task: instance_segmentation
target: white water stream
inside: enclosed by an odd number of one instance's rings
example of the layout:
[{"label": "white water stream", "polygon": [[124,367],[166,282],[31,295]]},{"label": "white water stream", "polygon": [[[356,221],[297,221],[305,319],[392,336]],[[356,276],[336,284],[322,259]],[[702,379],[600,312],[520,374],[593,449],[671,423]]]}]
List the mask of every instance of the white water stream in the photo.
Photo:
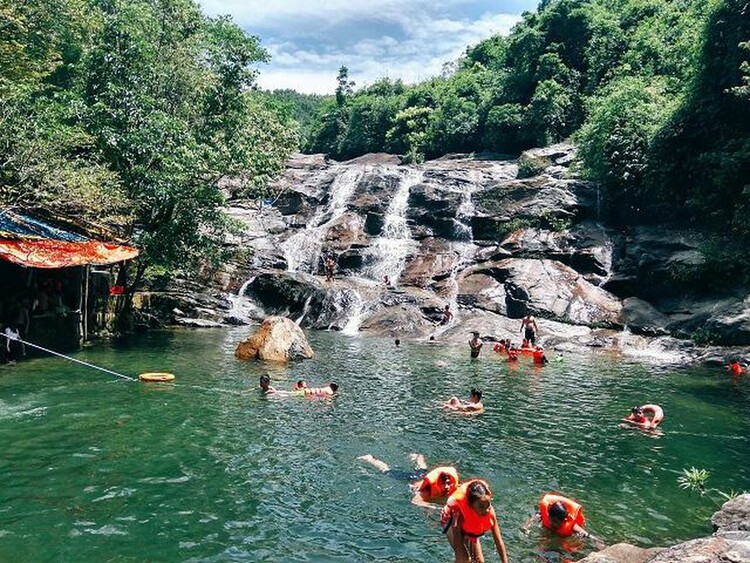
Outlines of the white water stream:
[{"label": "white water stream", "polygon": [[364,168],[354,166],[345,167],[336,177],[331,186],[327,205],[315,213],[305,228],[286,239],[281,245],[289,271],[302,271],[315,274],[317,272],[325,237],[331,225],[346,212],[348,203],[364,173]]},{"label": "white water stream", "polygon": [[371,248],[371,252],[374,259],[373,263],[366,270],[366,276],[378,282],[383,281],[385,276],[389,278],[391,285],[396,286],[406,264],[406,260],[410,252],[416,248],[416,243],[411,237],[411,233],[407,223],[406,215],[410,191],[412,187],[422,182],[423,171],[415,169],[409,169],[402,177],[398,187],[385,213],[384,224],[381,236],[376,238]]}]

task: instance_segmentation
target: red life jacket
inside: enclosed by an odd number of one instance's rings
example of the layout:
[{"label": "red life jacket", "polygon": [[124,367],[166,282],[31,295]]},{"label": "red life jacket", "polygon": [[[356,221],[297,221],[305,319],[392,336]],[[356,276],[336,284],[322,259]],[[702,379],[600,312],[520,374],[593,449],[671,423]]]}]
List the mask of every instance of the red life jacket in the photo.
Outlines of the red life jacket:
[{"label": "red life jacket", "polygon": [[485,515],[480,515],[468,504],[468,489],[471,484],[478,481],[485,485],[488,491],[490,491],[489,487],[485,481],[480,479],[472,479],[458,487],[454,493],[449,497],[443,510],[443,517],[449,516],[449,513],[459,513],[462,518],[461,530],[464,536],[474,540],[493,528],[497,520],[495,512],[492,506]]},{"label": "red life jacket", "polygon": [[[547,493],[539,500],[539,508],[543,525],[547,528],[552,530],[562,536],[569,536],[573,534],[574,530],[574,525],[577,524],[582,527],[585,523],[582,506],[574,501],[563,496],[552,493]],[[558,502],[562,502],[566,509],[567,515],[562,524],[556,529],[552,527],[549,514],[549,507]]]},{"label": "red life jacket", "polygon": [[[425,476],[419,483],[417,487],[420,494],[424,500],[428,500],[440,498],[451,495],[457,488],[459,481],[459,477],[456,469],[448,466],[438,467],[428,472]],[[444,494],[443,489],[442,479],[444,475],[449,477],[450,481],[448,488],[448,495]]]}]

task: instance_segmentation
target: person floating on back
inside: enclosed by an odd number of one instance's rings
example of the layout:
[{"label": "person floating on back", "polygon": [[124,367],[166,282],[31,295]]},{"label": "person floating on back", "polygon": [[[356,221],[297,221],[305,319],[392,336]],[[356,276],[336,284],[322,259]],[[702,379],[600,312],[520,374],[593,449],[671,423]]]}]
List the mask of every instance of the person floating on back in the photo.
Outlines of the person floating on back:
[{"label": "person floating on back", "polygon": [[487,482],[481,479],[472,479],[458,487],[448,499],[441,515],[441,526],[454,552],[455,558],[455,563],[484,562],[484,557],[479,539],[486,531],[491,531],[497,552],[502,563],[507,563],[508,559],[506,550],[498,523],[496,514],[491,504],[492,498],[492,493]]},{"label": "person floating on back", "polygon": [[432,502],[449,496],[457,489],[459,482],[458,470],[451,466],[442,466],[434,468],[428,472],[426,463],[422,454],[410,454],[411,459],[415,462],[415,470],[407,473],[402,470],[393,469],[386,463],[373,457],[370,453],[356,458],[371,464],[382,472],[399,479],[404,477],[410,482],[410,489],[415,493],[410,502],[416,505],[428,508],[442,508]]},{"label": "person floating on back", "polygon": [[327,385],[322,387],[316,387],[310,388],[308,387],[303,390],[306,397],[311,396],[333,396],[338,389],[338,385],[332,382]]},{"label": "person floating on back", "polygon": [[455,396],[452,397],[442,405],[444,409],[455,412],[473,414],[479,414],[485,411],[482,402],[482,391],[473,387],[470,392],[470,397],[468,401],[463,401]]}]

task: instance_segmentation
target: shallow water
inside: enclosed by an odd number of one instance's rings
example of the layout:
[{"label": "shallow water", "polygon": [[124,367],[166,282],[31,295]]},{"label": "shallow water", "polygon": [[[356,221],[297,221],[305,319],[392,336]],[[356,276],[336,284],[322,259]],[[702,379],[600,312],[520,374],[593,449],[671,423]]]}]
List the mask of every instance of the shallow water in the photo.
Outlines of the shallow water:
[{"label": "shallow water", "polygon": [[[518,530],[543,492],[554,488],[584,504],[588,530],[611,543],[625,541],[647,546],[664,545],[710,533],[711,500],[679,490],[676,480],[681,470],[694,465],[712,471],[709,485],[723,490],[750,489],[750,385],[747,380],[734,381],[720,369],[660,367],[627,363],[602,351],[537,368],[524,361],[512,370],[486,347],[479,361],[470,362],[467,349],[406,342],[399,350],[388,340],[321,332],[309,334],[317,359],[285,368],[235,361],[232,351],[249,329],[153,332],[124,342],[87,349],[76,357],[131,375],[146,371],[174,371],[177,385],[129,383],[58,359],[37,359],[0,369],[0,542],[0,561],[358,561],[419,562],[451,560],[451,551],[438,529],[436,514],[411,505],[406,485],[355,459],[368,452],[398,468],[409,469],[409,452],[423,452],[430,465],[454,464],[464,478],[481,475],[492,485],[503,534],[513,561],[560,561],[556,549],[579,548],[574,560],[589,552],[589,547],[572,541],[563,546],[536,528],[527,537]],[[313,385],[335,380],[342,386],[336,399],[267,398],[256,392],[258,375],[270,371],[275,387],[288,388],[301,376]],[[617,426],[632,404],[658,402],[667,413],[660,438]],[[438,402],[456,393],[466,397],[471,386],[484,389],[486,412],[473,418],[442,413]],[[490,538],[483,540],[488,561],[496,561]]]}]

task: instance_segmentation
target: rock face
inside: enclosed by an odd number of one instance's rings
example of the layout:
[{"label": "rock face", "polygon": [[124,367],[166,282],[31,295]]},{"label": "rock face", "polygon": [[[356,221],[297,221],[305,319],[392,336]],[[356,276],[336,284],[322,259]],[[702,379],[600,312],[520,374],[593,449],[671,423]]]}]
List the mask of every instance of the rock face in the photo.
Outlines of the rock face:
[{"label": "rock face", "polygon": [[235,353],[236,357],[243,360],[254,359],[282,362],[298,359],[309,359],[314,355],[301,329],[293,322],[286,318],[280,317],[269,317],[262,324],[257,332],[239,344]]},{"label": "rock face", "polygon": [[[163,296],[152,291],[150,315],[158,319],[192,325],[233,324],[262,319],[269,314],[288,316],[306,327],[423,337],[435,333],[451,339],[456,324],[456,339],[481,312],[493,327],[531,312],[540,318],[542,343],[545,338],[578,331],[546,331],[544,325],[554,322],[590,329],[590,344],[615,345],[629,341],[600,330],[620,331],[624,326],[632,336],[651,338],[675,337],[726,345],[750,345],[750,297],[740,288],[732,289],[723,281],[712,284],[722,291],[697,290],[690,282],[692,272],[708,270],[705,235],[685,229],[670,230],[662,226],[606,227],[599,220],[600,195],[598,187],[575,176],[575,147],[562,144],[526,152],[519,160],[497,160],[469,155],[451,155],[415,166],[402,165],[394,155],[371,154],[346,162],[333,162],[320,155],[298,155],[289,161],[286,172],[276,183],[277,198],[263,203],[232,200],[228,213],[243,226],[245,231],[226,240],[229,248],[235,248],[235,259],[213,274],[210,286],[184,281]],[[446,303],[454,314],[451,327],[433,327]],[[325,282],[327,258],[335,264],[335,282]],[[231,181],[224,187],[230,197],[236,190]]]}]

